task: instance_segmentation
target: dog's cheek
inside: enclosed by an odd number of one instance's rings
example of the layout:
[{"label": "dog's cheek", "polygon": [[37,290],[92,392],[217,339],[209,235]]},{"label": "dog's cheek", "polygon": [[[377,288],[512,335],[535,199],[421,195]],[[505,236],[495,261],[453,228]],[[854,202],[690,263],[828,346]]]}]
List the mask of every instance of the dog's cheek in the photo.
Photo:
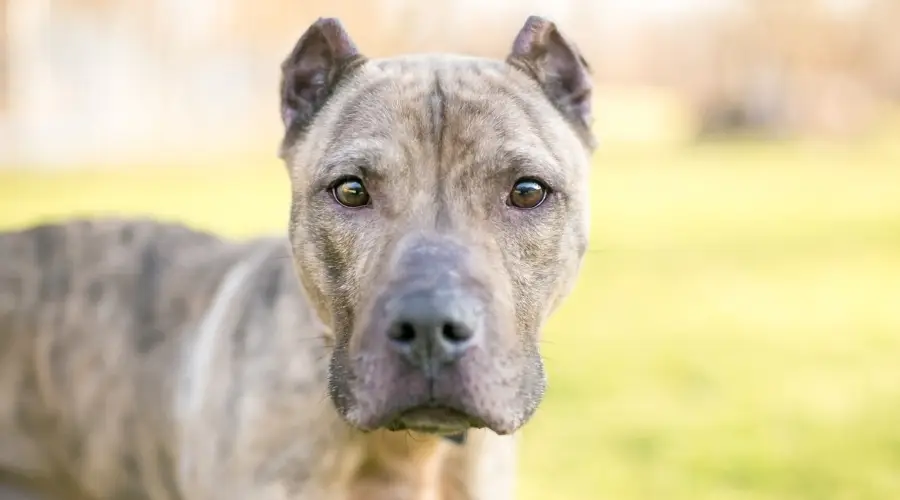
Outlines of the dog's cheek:
[{"label": "dog's cheek", "polygon": [[355,298],[356,281],[354,276],[349,272],[353,262],[352,237],[344,232],[339,224],[332,224],[327,217],[320,217],[317,225],[311,227],[310,237],[314,240],[315,259],[320,262],[320,273],[319,282],[328,301],[334,323],[335,334],[340,337],[345,335],[353,328],[354,318],[354,311],[352,306]]},{"label": "dog's cheek", "polygon": [[295,195],[292,201],[291,207],[289,229],[289,238],[292,254],[295,264],[295,272],[302,287],[315,309],[317,314],[322,322],[330,327],[334,324],[330,305],[324,292],[322,276],[324,276],[324,272],[321,268],[321,263],[316,258],[316,251],[308,224],[305,201]]},{"label": "dog's cheek", "polygon": [[351,246],[347,241],[348,237],[341,224],[335,220],[334,210],[320,199],[295,196],[291,211],[290,239],[301,283],[314,303],[322,320],[331,327],[337,337],[353,323],[353,312],[350,306],[354,298],[347,292],[353,289],[352,278],[347,274],[348,264],[353,258]]},{"label": "dog's cheek", "polygon": [[300,248],[304,265],[299,267],[306,273],[305,279],[324,309],[336,342],[329,365],[328,390],[330,398],[338,412],[346,418],[350,418],[358,405],[353,387],[356,379],[348,348],[349,336],[354,327],[356,315],[353,306],[355,298],[352,268],[354,260],[352,231],[347,231],[347,226],[339,220],[332,207],[325,206],[312,199],[303,215],[302,223],[303,231],[295,237],[295,248]]},{"label": "dog's cheek", "polygon": [[480,377],[472,382],[474,406],[483,408],[494,416],[504,429],[512,432],[531,417],[542,400],[546,384],[544,369],[539,350],[540,330],[556,288],[556,273],[559,269],[559,239],[564,231],[563,213],[545,210],[540,212],[494,212],[492,231],[494,244],[486,246],[482,254],[493,273],[488,331],[493,333],[484,355],[476,355],[471,361],[474,368],[482,367],[469,373],[481,373]]},{"label": "dog's cheek", "polygon": [[588,219],[583,213],[589,211],[576,201],[568,200],[564,217],[564,224],[556,243],[555,253],[556,261],[553,265],[555,271],[555,283],[545,304],[544,321],[553,314],[574,289],[589,245],[589,228]]},{"label": "dog's cheek", "polygon": [[513,224],[503,224],[505,255],[505,265],[512,279],[517,327],[521,337],[525,340],[536,342],[541,328],[555,301],[562,273],[566,272],[566,265],[562,255],[560,242],[564,239],[567,224],[564,205],[555,202],[553,205],[530,212],[514,214]]}]

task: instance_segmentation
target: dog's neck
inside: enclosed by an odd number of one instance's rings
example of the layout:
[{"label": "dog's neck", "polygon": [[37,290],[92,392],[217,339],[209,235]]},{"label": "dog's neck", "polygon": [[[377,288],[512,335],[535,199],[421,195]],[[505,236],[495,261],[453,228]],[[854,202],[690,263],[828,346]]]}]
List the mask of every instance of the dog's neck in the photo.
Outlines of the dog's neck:
[{"label": "dog's neck", "polygon": [[363,453],[353,474],[347,500],[443,500],[447,471],[445,465],[450,454],[455,452],[458,445],[442,437],[408,432],[377,431],[366,435],[363,439]]}]

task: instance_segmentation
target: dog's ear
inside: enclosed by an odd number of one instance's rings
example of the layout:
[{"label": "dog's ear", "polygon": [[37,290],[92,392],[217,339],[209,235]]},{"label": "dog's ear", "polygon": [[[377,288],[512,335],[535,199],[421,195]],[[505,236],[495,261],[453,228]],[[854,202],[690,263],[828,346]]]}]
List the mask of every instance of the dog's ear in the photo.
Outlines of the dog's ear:
[{"label": "dog's ear", "polygon": [[562,35],[553,22],[537,16],[530,16],[514,41],[512,50],[507,60],[510,64],[528,73],[539,82],[547,96],[566,118],[578,125],[589,128],[591,121],[591,105],[592,85],[589,65],[574,45]]},{"label": "dog's ear", "polygon": [[309,124],[341,79],[352,68],[365,61],[339,20],[335,18],[320,18],[310,26],[301,37],[288,57],[282,64],[281,99],[281,115],[286,129],[302,128]]}]

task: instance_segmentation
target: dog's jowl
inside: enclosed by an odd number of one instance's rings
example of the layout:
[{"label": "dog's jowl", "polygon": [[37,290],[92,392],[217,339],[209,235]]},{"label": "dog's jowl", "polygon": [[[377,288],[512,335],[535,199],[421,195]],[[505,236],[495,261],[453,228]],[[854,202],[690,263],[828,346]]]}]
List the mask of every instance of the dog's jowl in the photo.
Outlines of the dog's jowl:
[{"label": "dog's jowl", "polygon": [[549,21],[532,16],[524,24],[505,61],[450,55],[424,55],[368,59],[336,19],[320,19],[308,29],[283,63],[280,102],[285,131],[280,152],[293,187],[288,237],[234,242],[185,227],[146,220],[77,220],[0,234],[0,500],[8,490],[32,499],[127,500],[413,500],[512,499],[514,490],[515,434],[537,410],[547,385],[538,347],[543,323],[573,286],[587,243],[591,88],[587,65],[573,44]]}]

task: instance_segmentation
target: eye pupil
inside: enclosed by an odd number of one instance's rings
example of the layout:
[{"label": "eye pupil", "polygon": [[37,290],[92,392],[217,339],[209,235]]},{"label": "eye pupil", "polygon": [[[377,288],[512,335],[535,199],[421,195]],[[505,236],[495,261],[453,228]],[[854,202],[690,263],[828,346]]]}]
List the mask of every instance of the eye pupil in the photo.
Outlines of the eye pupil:
[{"label": "eye pupil", "polygon": [[516,208],[525,209],[530,209],[535,208],[544,202],[547,195],[547,190],[543,184],[538,181],[531,179],[521,179],[515,183],[509,197],[509,203]]},{"label": "eye pupil", "polygon": [[360,180],[355,178],[345,180],[340,182],[333,187],[332,192],[333,196],[337,202],[344,206],[352,208],[357,208],[365,206],[369,204],[370,200],[369,194]]}]

